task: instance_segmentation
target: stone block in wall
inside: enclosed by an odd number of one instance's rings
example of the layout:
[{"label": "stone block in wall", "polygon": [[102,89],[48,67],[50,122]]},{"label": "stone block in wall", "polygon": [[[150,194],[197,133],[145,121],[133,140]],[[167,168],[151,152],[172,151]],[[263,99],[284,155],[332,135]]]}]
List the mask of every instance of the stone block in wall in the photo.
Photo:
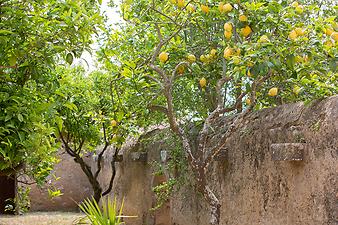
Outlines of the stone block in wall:
[{"label": "stone block in wall", "polygon": [[133,161],[142,162],[147,162],[147,153],[145,152],[133,152],[132,154],[131,152],[131,157]]},{"label": "stone block in wall", "polygon": [[271,144],[272,156],[272,160],[277,161],[299,161],[303,160],[304,154],[305,144],[303,143],[274,143],[276,144]]}]

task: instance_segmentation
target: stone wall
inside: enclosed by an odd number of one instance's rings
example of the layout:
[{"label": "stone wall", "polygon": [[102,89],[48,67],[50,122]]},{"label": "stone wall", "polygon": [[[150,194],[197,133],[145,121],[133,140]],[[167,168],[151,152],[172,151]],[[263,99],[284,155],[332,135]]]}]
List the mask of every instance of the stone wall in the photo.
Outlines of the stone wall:
[{"label": "stone wall", "polygon": [[[52,176],[49,180],[54,181],[48,185],[43,187],[39,187],[36,185],[31,185],[30,200],[31,198],[31,211],[78,211],[78,203],[84,199],[91,196],[92,190],[88,181],[86,177],[82,171],[80,167],[67,153],[60,151],[60,163],[56,165],[53,172],[55,172],[54,175],[58,178],[57,182]],[[62,192],[61,196],[51,199],[48,195],[48,188],[52,187]],[[91,157],[87,156],[87,160],[91,161]]]},{"label": "stone wall", "polygon": [[[338,113],[338,96],[315,102],[306,106],[301,103],[285,105],[276,108],[266,109],[253,113],[246,118],[241,128],[230,137],[224,150],[223,155],[213,166],[213,172],[210,176],[210,180],[222,203],[221,216],[221,225],[228,225],[333,225],[338,224]],[[149,200],[155,198],[150,191],[154,178],[148,165],[127,160],[121,166],[121,172],[115,187],[126,196],[126,205],[138,205],[146,199],[148,207],[126,208],[125,213],[148,218],[151,213],[147,210],[151,205]],[[169,209],[171,221],[162,224],[189,225],[203,225],[208,224],[209,211],[203,200],[190,186],[182,188],[180,192],[174,194],[171,200]],[[127,158],[135,151],[148,152],[148,162],[159,159],[160,152],[166,146],[160,141],[137,150],[132,149],[124,153]],[[214,145],[219,142],[222,134],[226,129],[231,119],[220,118],[212,127],[218,132],[209,139],[209,144]],[[153,222],[155,217],[152,213],[152,220],[129,221],[129,224],[158,224]],[[137,194],[131,197],[129,188],[124,192],[123,182],[128,183]]]},{"label": "stone wall", "polygon": [[[276,108],[266,109],[250,114],[243,122],[242,127],[230,137],[221,157],[214,164],[210,177],[210,181],[222,204],[221,213],[221,225],[334,225],[338,224],[338,103],[338,95],[306,106],[301,103],[285,105]],[[189,185],[181,188],[163,208],[157,211],[148,210],[156,204],[152,187],[166,179],[165,175],[161,177],[154,175],[150,162],[156,161],[160,162],[160,150],[169,150],[163,140],[152,142],[138,143],[123,150],[123,162],[118,164],[118,172],[115,180],[113,193],[120,199],[125,198],[124,215],[135,215],[139,217],[127,220],[127,225],[204,225],[208,224],[209,211],[200,195]],[[219,142],[231,119],[220,118],[212,126],[217,133],[209,138],[209,144],[214,145]],[[107,182],[110,176],[108,163],[104,169],[104,173],[100,178],[103,182]],[[154,133],[163,131],[155,131],[146,136],[151,137]],[[79,191],[86,186],[72,189]],[[106,155],[107,164],[110,156]],[[140,154],[145,151],[147,155]]]}]

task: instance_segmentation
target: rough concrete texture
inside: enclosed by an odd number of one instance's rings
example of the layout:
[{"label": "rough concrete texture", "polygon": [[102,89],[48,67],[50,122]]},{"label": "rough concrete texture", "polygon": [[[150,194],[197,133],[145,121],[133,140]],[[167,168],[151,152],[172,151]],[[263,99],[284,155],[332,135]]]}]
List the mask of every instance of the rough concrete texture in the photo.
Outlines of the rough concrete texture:
[{"label": "rough concrete texture", "polygon": [[[276,108],[266,109],[248,115],[240,127],[228,140],[221,157],[214,163],[210,177],[210,181],[222,204],[221,213],[221,225],[338,225],[338,219],[338,108],[338,95],[306,106],[301,103],[285,105]],[[181,188],[161,210],[157,211],[148,210],[155,206],[155,198],[151,188],[167,178],[154,176],[151,164],[154,161],[160,162],[160,151],[164,149],[170,151],[161,139],[154,142],[139,142],[123,150],[123,162],[118,163],[117,172],[113,191],[120,201],[124,196],[125,202],[124,214],[139,216],[125,221],[130,225],[208,225],[209,211],[202,197],[189,185]],[[216,133],[211,135],[208,141],[209,145],[217,145],[232,119],[220,117],[212,126]],[[104,170],[100,179],[106,183],[110,176],[109,157],[108,153]],[[133,152],[147,152],[147,162],[136,161]],[[82,185],[79,189],[77,185],[72,188],[72,195],[88,186]],[[147,134],[147,139],[155,133],[165,131],[155,131]],[[75,167],[72,161],[70,167]]]},{"label": "rough concrete texture", "polygon": [[[92,190],[88,181],[81,169],[79,165],[75,163],[73,159],[68,155],[68,154],[64,153],[60,155],[60,163],[55,166],[54,171],[56,177],[60,178],[56,181],[54,181],[49,185],[43,187],[39,187],[36,185],[31,185],[30,200],[31,198],[31,211],[78,211],[77,203],[81,202],[84,199],[91,196]],[[48,188],[54,188],[60,190],[63,194],[62,196],[56,197],[52,199],[48,196]],[[52,176],[50,180],[54,180]]]},{"label": "rough concrete texture", "polygon": [[[214,163],[213,171],[210,177],[210,182],[218,195],[222,204],[221,215],[221,225],[334,225],[338,224],[338,187],[337,183],[338,173],[338,97],[336,96],[305,106],[301,103],[285,105],[276,108],[266,109],[250,114],[245,120],[240,128],[230,138],[223,153],[227,156]],[[208,224],[209,213],[202,198],[190,187],[183,187],[179,193],[174,194],[170,204],[171,224],[180,225],[204,225]],[[138,175],[132,177],[121,175],[117,183],[122,182],[130,183],[136,189],[144,188],[144,181],[148,179],[148,187],[151,187],[151,173],[146,165],[140,183]],[[209,145],[214,145],[221,140],[222,135],[232,119],[220,118],[212,125],[217,133],[212,135],[209,140]],[[158,158],[161,150],[161,142],[145,147],[148,152],[148,162]],[[134,199],[128,198],[128,192],[124,192],[128,199],[126,205],[142,202],[144,198],[150,199],[149,192],[140,193]],[[132,175],[133,171],[143,169],[134,163],[125,162],[124,173],[132,167],[128,175]],[[279,145],[279,157],[273,158],[273,147]],[[145,218],[146,208],[132,212],[137,215],[142,214]],[[143,224],[157,224],[152,221]],[[142,224],[138,221],[130,224]],[[300,157],[298,151],[302,152]]]}]

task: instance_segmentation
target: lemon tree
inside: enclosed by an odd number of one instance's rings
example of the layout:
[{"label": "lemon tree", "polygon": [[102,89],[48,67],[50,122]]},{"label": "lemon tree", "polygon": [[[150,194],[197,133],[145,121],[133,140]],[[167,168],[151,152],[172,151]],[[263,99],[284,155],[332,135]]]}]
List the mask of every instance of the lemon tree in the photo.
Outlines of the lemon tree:
[{"label": "lemon tree", "polygon": [[[127,115],[122,104],[123,100],[123,87],[127,86],[120,83],[110,75],[99,72],[94,72],[87,75],[82,67],[68,68],[61,67],[56,70],[60,76],[57,81],[59,87],[54,91],[55,106],[56,114],[59,118],[56,135],[61,142],[64,150],[78,165],[86,176],[93,190],[93,197],[98,203],[102,196],[109,194],[112,189],[116,171],[115,163],[120,149],[131,129],[129,128]],[[108,187],[103,187],[98,178],[102,171],[104,154],[108,152],[112,155],[110,163],[112,175],[108,183]],[[86,158],[89,155],[93,155],[96,159],[96,167],[92,169]]]},{"label": "lemon tree", "polygon": [[[127,69],[129,76],[124,78],[134,80],[140,92],[141,100],[145,102],[148,110],[162,112],[162,117],[153,117],[152,122],[167,121],[172,131],[180,137],[190,166],[196,178],[195,184],[211,207],[210,225],[219,224],[221,205],[217,196],[208,185],[207,177],[214,158],[221,151],[221,147],[238,127],[247,114],[254,110],[300,100],[309,101],[317,98],[334,95],[338,92],[337,84],[338,80],[337,67],[338,47],[337,40],[338,22],[336,1],[296,1],[281,0],[239,1],[192,1],[161,1],[147,0],[135,1],[130,0],[121,2],[121,13],[126,22],[120,24],[119,29],[109,30],[100,53],[100,58],[104,64],[105,69],[123,74]],[[221,139],[219,145],[207,148],[204,144],[212,130],[210,126],[215,117],[233,115],[232,124]],[[197,153],[193,155],[188,135],[183,128],[187,121],[204,124],[199,135]],[[181,67],[185,68],[183,73],[178,72]]]},{"label": "lemon tree", "polygon": [[75,57],[79,57],[84,50],[89,50],[92,42],[92,36],[98,29],[98,25],[102,20],[100,16],[99,5],[97,1],[30,1],[11,0],[0,2],[0,93],[0,172],[9,174],[14,172],[18,174],[22,172],[29,175],[37,180],[40,185],[49,174],[56,159],[53,154],[59,146],[55,138],[56,113],[54,100],[52,96],[57,87],[56,79],[58,75],[55,69],[57,65],[67,65],[72,63]]}]

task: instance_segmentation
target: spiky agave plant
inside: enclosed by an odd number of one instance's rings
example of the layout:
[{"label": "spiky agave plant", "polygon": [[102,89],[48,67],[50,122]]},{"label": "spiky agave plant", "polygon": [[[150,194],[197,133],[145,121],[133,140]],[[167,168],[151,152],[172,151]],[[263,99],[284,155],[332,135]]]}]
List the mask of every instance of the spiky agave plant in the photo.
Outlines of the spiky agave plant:
[{"label": "spiky agave plant", "polygon": [[108,196],[108,200],[102,199],[102,208],[100,207],[94,198],[90,199],[85,199],[79,206],[82,211],[86,214],[86,217],[79,221],[77,224],[86,224],[86,220],[90,222],[90,224],[95,225],[120,225],[125,223],[121,221],[122,217],[122,211],[124,202],[123,200],[121,206],[118,210],[117,207],[117,203],[116,198],[112,202]]}]

